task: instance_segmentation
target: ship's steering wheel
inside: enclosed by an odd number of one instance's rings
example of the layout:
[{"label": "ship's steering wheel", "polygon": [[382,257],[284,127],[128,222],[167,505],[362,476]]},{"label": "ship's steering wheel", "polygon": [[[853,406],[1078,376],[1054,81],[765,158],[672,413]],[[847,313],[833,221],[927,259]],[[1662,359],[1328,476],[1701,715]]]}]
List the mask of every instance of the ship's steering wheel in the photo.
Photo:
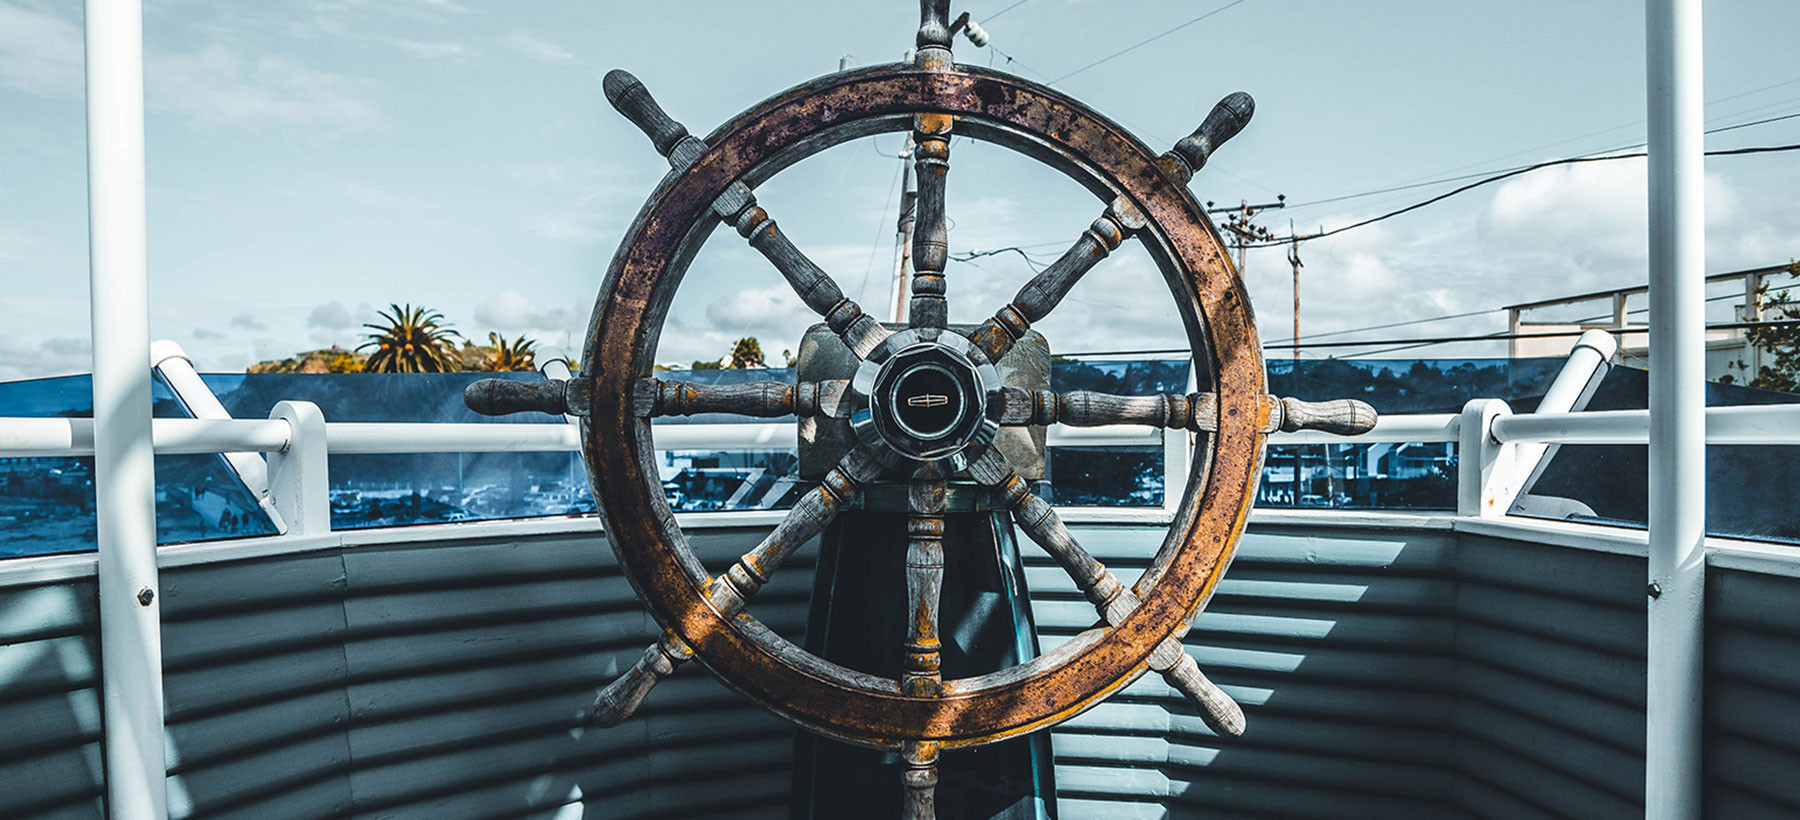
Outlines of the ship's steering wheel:
[{"label": "ship's steering wheel", "polygon": [[[640,597],[666,631],[631,670],[600,693],[593,719],[610,726],[628,717],[656,682],[695,657],[722,681],[766,709],[821,735],[904,754],[907,816],[930,816],[938,750],[992,743],[1067,721],[1153,669],[1190,700],[1215,732],[1236,736],[1245,728],[1242,710],[1204,676],[1179,642],[1226,569],[1252,503],[1268,432],[1309,428],[1351,434],[1371,428],[1375,412],[1360,402],[1307,403],[1268,396],[1250,302],[1211,222],[1185,185],[1217,148],[1249,122],[1253,101],[1240,91],[1223,98],[1196,131],[1159,156],[1116,124],[1059,91],[1008,74],[953,63],[948,0],[923,0],[915,61],[835,73],[773,96],[700,140],[667,116],[636,77],[614,70],[603,80],[607,99],[646,133],[672,166],[627,232],[599,293],[577,379],[544,383],[480,381],[465,394],[470,406],[489,413],[535,410],[584,416],[584,454],[610,542]],[[758,545],[715,578],[695,558],[660,486],[651,419],[699,412],[848,417],[860,442]],[[744,608],[790,553],[816,534],[867,484],[883,480],[909,481],[907,588],[911,611],[901,679],[863,674],[811,655],[763,625]],[[987,485],[1024,531],[1065,569],[1100,613],[1097,624],[1043,655],[1000,672],[953,681],[940,678],[937,612],[947,480],[955,476]],[[731,226],[771,263],[863,363],[850,381],[707,386],[655,379],[651,361],[668,308],[694,254],[720,224]],[[893,333],[867,314],[783,235],[751,191],[783,168],[848,139],[909,130],[919,184],[909,327]],[[1150,567],[1128,587],[1086,552],[990,442],[1000,425],[1142,424],[1198,433],[1186,494]],[[1139,239],[1165,278],[1187,331],[1200,392],[1186,395],[1120,396],[1021,390],[999,385],[993,365],[1097,263],[1128,238]],[[947,329],[945,188],[951,134],[1003,145],[1056,168],[1095,194],[1105,210],[1060,258],[1023,287],[1011,302],[966,336]]]}]

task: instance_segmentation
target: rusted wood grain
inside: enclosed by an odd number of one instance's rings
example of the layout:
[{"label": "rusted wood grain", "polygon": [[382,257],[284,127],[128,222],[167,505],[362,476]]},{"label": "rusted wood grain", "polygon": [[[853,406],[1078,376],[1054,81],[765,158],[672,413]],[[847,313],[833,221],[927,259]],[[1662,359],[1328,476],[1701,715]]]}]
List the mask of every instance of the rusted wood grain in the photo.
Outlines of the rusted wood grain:
[{"label": "rusted wood grain", "polygon": [[947,488],[945,480],[931,469],[914,478],[909,485],[908,544],[905,566],[909,618],[900,691],[908,695],[928,697],[942,694],[939,603],[944,567],[943,542],[944,516],[947,506]]},{"label": "rusted wood grain", "polygon": [[937,764],[939,753],[939,743],[931,741],[911,741],[903,745],[902,755],[907,767],[902,771],[903,785],[903,800],[901,816],[903,820],[935,820],[935,787],[938,781]]},{"label": "rusted wood grain", "polygon": [[788,415],[803,417],[821,416],[839,418],[849,416],[849,403],[845,398],[849,383],[844,380],[809,381],[792,384],[770,381],[760,381],[729,385],[712,385],[645,377],[637,382],[635,396],[638,416],[648,418],[663,416],[683,416],[707,413],[728,413],[756,417],[778,417]]},{"label": "rusted wood grain", "polygon": [[947,323],[947,307],[945,273],[948,258],[945,189],[949,164],[949,137],[952,125],[951,116],[938,114],[919,114],[914,117],[914,160],[917,189],[914,230],[911,257],[914,269],[911,294],[910,319],[912,327],[944,328]]}]

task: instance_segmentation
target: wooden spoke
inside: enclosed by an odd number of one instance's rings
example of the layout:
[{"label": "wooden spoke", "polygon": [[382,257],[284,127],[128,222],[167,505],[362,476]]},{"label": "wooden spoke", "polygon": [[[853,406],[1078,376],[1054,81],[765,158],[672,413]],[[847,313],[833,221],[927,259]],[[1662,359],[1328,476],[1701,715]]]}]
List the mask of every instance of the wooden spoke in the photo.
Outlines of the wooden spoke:
[{"label": "wooden spoke", "polygon": [[908,741],[902,749],[906,767],[902,774],[904,791],[903,795],[902,820],[935,820],[935,787],[938,781],[937,766],[939,743],[932,741]]},{"label": "wooden spoke", "polygon": [[[844,506],[856,497],[862,486],[879,475],[882,466],[864,448],[853,449],[814,489],[804,494],[791,510],[758,546],[742,556],[723,574],[709,581],[707,599],[720,613],[728,617],[736,614],[769,580],[774,571],[797,548],[821,532]],[[631,716],[653,686],[693,656],[693,651],[668,631],[635,666],[600,692],[589,720],[601,726],[614,726]]]},{"label": "wooden spoke", "polygon": [[914,270],[909,314],[911,327],[942,328],[947,325],[947,305],[944,273],[948,258],[945,190],[949,159],[949,138],[953,119],[947,114],[919,114],[914,117],[914,159],[917,184],[916,216],[911,257]]},{"label": "wooden spoke", "polygon": [[[1013,426],[1031,426],[1057,423],[1081,427],[1133,424],[1208,432],[1217,431],[1217,395],[1208,393],[1125,396],[1081,390],[1061,392],[1004,388],[1000,423]],[[1340,435],[1358,435],[1371,431],[1379,418],[1374,408],[1362,401],[1347,399],[1311,403],[1288,397],[1265,396],[1264,401],[1270,412],[1269,420],[1261,432],[1313,430]]]},{"label": "wooden spoke", "polygon": [[901,692],[913,696],[939,696],[942,691],[941,664],[941,639],[939,633],[939,603],[944,564],[943,548],[944,516],[947,506],[947,483],[933,468],[922,468],[909,485],[908,547],[906,558],[908,624]]},{"label": "wooden spoke", "polygon": [[714,213],[729,223],[777,268],[795,292],[810,309],[824,317],[827,323],[859,358],[865,356],[889,334],[873,317],[866,314],[856,302],[846,297],[836,282],[806,256],[782,233],[774,220],[759,206],[748,187],[738,182],[714,204]]},{"label": "wooden spoke", "polygon": [[1270,427],[1286,432],[1314,430],[1337,435],[1358,435],[1371,432],[1380,418],[1372,406],[1359,400],[1343,399],[1318,402],[1308,402],[1289,397],[1278,398],[1269,396],[1272,406]]},{"label": "wooden spoke", "polygon": [[[996,502],[1010,510],[1016,523],[1066,571],[1108,626],[1118,626],[1140,605],[1136,595],[1078,543],[1048,503],[1032,492],[998,450],[992,450],[968,469],[972,478],[997,490]],[[1196,707],[1209,727],[1221,735],[1240,736],[1245,726],[1241,708],[1206,678],[1173,635],[1160,642],[1148,658],[1149,668],[1158,672]]]},{"label": "wooden spoke", "polygon": [[637,383],[635,397],[637,415],[646,418],[661,416],[685,416],[706,413],[728,413],[756,417],[777,417],[784,416],[846,418],[850,412],[850,404],[846,397],[849,383],[845,380],[830,380],[792,384],[769,381],[750,382],[731,385],[710,385],[645,377]]},{"label": "wooden spoke", "polygon": [[[771,261],[806,305],[822,316],[860,359],[889,334],[844,293],[830,277],[791,243],[757,202],[754,195],[743,182],[734,182],[712,205],[712,214],[735,228],[749,243]],[[611,104],[647,135],[676,172],[685,171],[708,147],[702,140],[692,136],[682,124],[670,118],[636,77],[622,70],[612,70],[604,77],[603,88]]]},{"label": "wooden spoke", "polygon": [[1061,424],[1072,426],[1100,426],[1120,424],[1135,424],[1201,431],[1214,431],[1217,426],[1217,397],[1210,393],[1127,396],[1080,390],[1058,393],[1054,391],[1004,388],[1001,424],[1015,426]]},{"label": "wooden spoke", "polygon": [[[1115,197],[1106,210],[1061,257],[1023,286],[1010,303],[970,333],[972,339],[992,361],[997,361],[1036,323],[1049,314],[1085,274],[1120,245],[1125,238],[1146,227],[1147,221],[1140,210],[1125,196]],[[1159,158],[1158,166],[1184,186],[1218,147],[1238,133],[1249,121],[1255,109],[1251,96],[1237,91],[1218,102],[1198,128]]]},{"label": "wooden spoke", "polygon": [[1021,287],[1011,302],[971,332],[971,340],[996,362],[1036,323],[1048,315],[1083,276],[1121,244],[1126,237],[1145,226],[1146,221],[1136,207],[1123,197],[1117,197],[1062,256]]}]

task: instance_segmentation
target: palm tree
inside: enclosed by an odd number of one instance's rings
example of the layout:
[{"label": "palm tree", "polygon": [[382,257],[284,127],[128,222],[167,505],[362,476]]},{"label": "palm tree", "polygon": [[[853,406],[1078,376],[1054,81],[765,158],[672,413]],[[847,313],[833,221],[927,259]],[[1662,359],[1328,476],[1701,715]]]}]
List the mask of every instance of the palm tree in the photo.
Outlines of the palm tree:
[{"label": "palm tree", "polygon": [[455,356],[450,339],[462,336],[443,323],[443,316],[436,311],[423,307],[390,304],[390,312],[384,311],[379,313],[386,325],[368,324],[363,326],[377,332],[365,334],[369,340],[356,349],[375,348],[364,365],[369,372],[386,373],[416,373],[447,372],[455,369]]},{"label": "palm tree", "polygon": [[488,337],[492,349],[485,363],[485,369],[489,371],[532,371],[536,369],[535,358],[535,341],[522,335],[510,343],[496,332],[489,332]]},{"label": "palm tree", "polygon": [[732,369],[761,368],[766,367],[766,361],[758,340],[754,337],[747,337],[738,340],[734,345],[729,357],[729,362],[726,366]]}]

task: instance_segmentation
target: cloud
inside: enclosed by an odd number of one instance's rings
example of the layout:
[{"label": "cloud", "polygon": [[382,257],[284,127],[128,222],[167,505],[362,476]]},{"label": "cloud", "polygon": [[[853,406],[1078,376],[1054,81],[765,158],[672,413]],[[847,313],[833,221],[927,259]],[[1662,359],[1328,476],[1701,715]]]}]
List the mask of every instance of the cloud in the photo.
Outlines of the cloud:
[{"label": "cloud", "polygon": [[316,70],[284,57],[268,55],[247,59],[224,45],[212,44],[190,54],[157,53],[146,57],[146,102],[154,109],[180,113],[201,125],[251,128],[278,126],[304,126],[350,131],[381,127],[387,121],[367,96],[366,82],[352,77]]},{"label": "cloud", "polygon": [[0,2],[0,85],[43,96],[80,96],[84,79],[83,35],[77,23],[45,11],[25,8],[12,3]]},{"label": "cloud", "polygon": [[83,337],[54,337],[42,340],[35,344],[14,341],[0,336],[0,381],[92,372],[92,350],[90,340]]},{"label": "cloud", "polygon": [[206,328],[196,328],[190,333],[191,337],[197,340],[217,340],[227,338],[228,334],[218,331],[211,330]]},{"label": "cloud", "polygon": [[[493,294],[476,305],[474,316],[483,328],[506,334],[530,336],[538,341],[541,354],[547,356],[571,354],[585,335],[587,314],[563,307],[541,308],[528,297],[516,290],[509,289]],[[476,341],[485,343],[485,330]]]},{"label": "cloud", "polygon": [[[273,126],[311,126],[350,131],[378,127],[386,121],[369,99],[362,81],[342,75],[311,69],[293,60],[270,54],[247,59],[225,44],[213,43],[190,53],[148,49],[145,56],[146,103],[152,110],[180,113],[198,124],[247,128]],[[84,78],[84,37],[77,21],[0,0],[0,85],[49,97],[81,97]]]},{"label": "cloud", "polygon": [[230,325],[235,328],[250,330],[265,330],[267,326],[253,315],[248,313],[244,313],[233,317],[230,321]]},{"label": "cloud", "polygon": [[784,281],[769,287],[743,290],[708,304],[705,310],[707,319],[723,330],[742,336],[772,336],[783,334],[782,338],[798,339],[804,328],[818,320]]},{"label": "cloud", "polygon": [[422,42],[399,38],[390,38],[389,43],[414,56],[426,59],[447,59],[458,60],[465,59],[472,54],[471,50],[460,44],[448,42]]},{"label": "cloud", "polygon": [[559,46],[536,37],[520,29],[510,34],[501,42],[508,47],[529,58],[545,63],[563,65],[577,65],[585,63],[579,57]]},{"label": "cloud", "polygon": [[307,320],[307,326],[311,328],[321,328],[331,330],[337,330],[351,327],[357,324],[350,312],[341,302],[335,300],[314,307],[309,314]]}]

